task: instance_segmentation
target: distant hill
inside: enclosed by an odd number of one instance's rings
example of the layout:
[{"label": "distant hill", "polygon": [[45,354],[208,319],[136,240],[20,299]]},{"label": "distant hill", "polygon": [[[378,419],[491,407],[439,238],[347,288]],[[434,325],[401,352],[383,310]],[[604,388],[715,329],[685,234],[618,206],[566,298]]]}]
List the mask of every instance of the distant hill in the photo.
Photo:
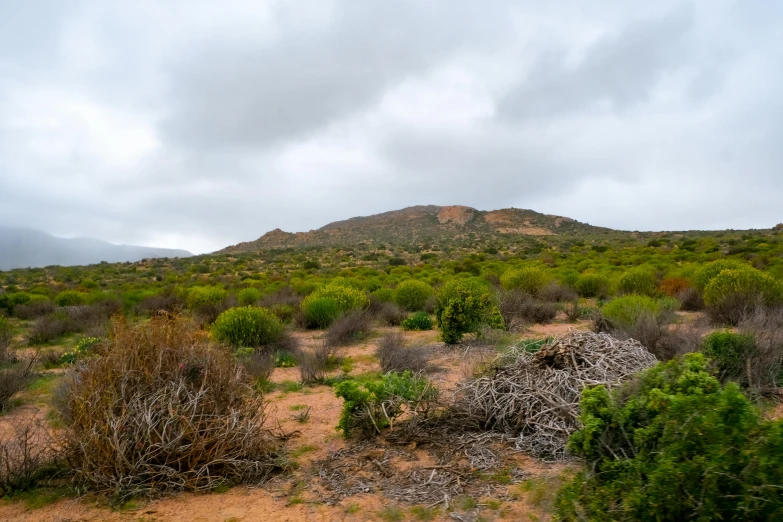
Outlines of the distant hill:
[{"label": "distant hill", "polygon": [[482,211],[463,206],[429,206],[412,207],[364,217],[357,217],[331,223],[313,231],[292,233],[276,229],[265,234],[255,241],[245,242],[226,248],[216,253],[239,253],[271,248],[344,245],[372,242],[398,244],[422,241],[434,241],[465,236],[472,233],[486,237],[491,236],[521,235],[530,236],[585,235],[609,232],[610,229],[588,225],[566,217],[543,214],[530,210],[512,208],[490,211]]},{"label": "distant hill", "polygon": [[145,258],[174,257],[192,257],[190,252],[182,250],[126,245],[116,245],[91,238],[77,238],[69,239],[56,237],[39,231],[24,229],[0,227],[0,270],[7,270],[15,268],[40,267],[52,265],[70,266],[94,264],[102,261],[115,262],[138,261]]}]

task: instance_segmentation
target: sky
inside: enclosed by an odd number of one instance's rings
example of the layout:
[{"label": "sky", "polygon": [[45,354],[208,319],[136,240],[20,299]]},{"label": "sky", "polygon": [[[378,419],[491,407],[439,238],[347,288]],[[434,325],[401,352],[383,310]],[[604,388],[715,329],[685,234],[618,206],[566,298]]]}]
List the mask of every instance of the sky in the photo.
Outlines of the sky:
[{"label": "sky", "polygon": [[67,237],[91,237],[117,243],[183,248],[199,254],[255,238],[274,228],[303,232],[337,220],[423,204],[466,205],[485,210],[514,207],[571,217],[591,224],[627,230],[657,230],[770,228],[783,219],[783,3],[767,0],[463,1],[459,0],[165,1],[0,0],[0,225],[32,228]]}]

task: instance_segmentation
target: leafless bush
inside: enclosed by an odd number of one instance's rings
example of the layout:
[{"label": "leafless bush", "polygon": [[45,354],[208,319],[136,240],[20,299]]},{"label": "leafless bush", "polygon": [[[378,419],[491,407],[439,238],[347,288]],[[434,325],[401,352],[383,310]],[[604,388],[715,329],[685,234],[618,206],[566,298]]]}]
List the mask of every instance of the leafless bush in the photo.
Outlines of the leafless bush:
[{"label": "leafless bush", "polygon": [[64,389],[63,417],[68,424],[61,443],[77,479],[118,500],[140,495],[154,496],[185,490],[209,490],[220,484],[264,481],[280,464],[278,440],[264,426],[265,416],[262,398],[254,393],[237,362],[229,352],[212,344],[208,335],[184,320],[156,317],[146,324],[130,327],[120,320],[115,322],[103,356],[91,359],[82,367],[68,375]]},{"label": "leafless bush", "polygon": [[577,297],[564,305],[563,310],[567,318],[570,322],[574,322],[578,321],[581,317],[584,309],[580,306],[578,297]]},{"label": "leafless bush", "polygon": [[283,331],[275,342],[270,344],[259,346],[255,351],[267,354],[273,354],[279,352],[289,352],[295,355],[299,350],[299,340],[288,330],[283,330]]},{"label": "leafless bush", "polygon": [[43,424],[35,420],[28,420],[20,423],[14,423],[9,432],[0,437],[0,495],[6,495],[19,491],[23,491],[37,486],[46,478],[54,474],[57,452],[49,434]]},{"label": "leafless bush", "polygon": [[298,295],[289,287],[284,287],[274,293],[263,296],[260,303],[262,307],[271,308],[277,305],[287,305],[298,308],[302,300],[302,296]]},{"label": "leafless bush", "polygon": [[386,335],[379,340],[376,355],[379,359],[382,372],[386,373],[392,371],[402,372],[409,369],[415,373],[426,371],[429,366],[429,358],[426,348],[421,346],[407,347],[406,348],[404,338],[400,333],[394,332]]},{"label": "leafless bush", "polygon": [[330,358],[336,357],[332,347],[325,342],[313,349],[308,351],[303,350],[299,352],[297,359],[297,364],[300,370],[301,383],[306,383],[321,382],[326,378],[326,374],[329,364]]},{"label": "leafless bush", "polygon": [[8,407],[10,401],[15,394],[25,388],[32,379],[34,375],[33,368],[37,358],[34,356],[16,362],[12,367],[0,370],[0,412],[5,411]]},{"label": "leafless bush", "polygon": [[543,324],[551,322],[557,315],[557,310],[554,304],[537,300],[528,294],[518,290],[514,290],[508,291],[502,290],[498,292],[498,304],[501,315],[503,317],[506,328],[512,331],[524,327],[525,324],[536,323],[541,323]]},{"label": "leafless bush", "polygon": [[746,318],[755,314],[757,310],[764,308],[761,297],[757,295],[741,294],[734,294],[724,299],[718,304],[706,307],[707,313],[714,323],[721,325],[727,324],[736,326]]},{"label": "leafless bush", "polygon": [[371,331],[372,327],[370,314],[364,311],[355,311],[347,314],[336,320],[328,329],[325,337],[327,346],[344,346],[358,341],[367,337]]},{"label": "leafless bush", "polygon": [[148,297],[139,302],[136,306],[136,313],[143,314],[148,314],[161,311],[174,314],[180,313],[185,307],[185,302],[183,297],[172,292]]},{"label": "leafless bush", "polygon": [[32,320],[52,313],[55,309],[54,304],[48,300],[42,301],[35,301],[26,304],[18,305],[14,308],[14,315],[19,318],[25,320]]},{"label": "leafless bush", "polygon": [[28,336],[28,341],[32,344],[42,344],[50,342],[70,332],[70,324],[66,315],[54,313],[40,318],[35,321]]},{"label": "leafless bush", "polygon": [[45,350],[40,350],[37,355],[39,360],[44,368],[48,369],[56,367],[60,365],[63,352],[62,350],[52,349],[47,349]]},{"label": "leafless bush", "polygon": [[551,283],[539,291],[538,296],[541,300],[548,302],[554,302],[559,303],[572,301],[578,298],[578,294],[573,289],[555,282],[551,282]]},{"label": "leafless bush", "polygon": [[783,385],[783,311],[759,308],[744,317],[739,323],[738,329],[740,333],[749,335],[753,340],[754,348],[747,358],[746,369],[749,379],[749,385],[754,388],[763,390]]},{"label": "leafless bush", "polygon": [[398,326],[408,317],[408,313],[396,304],[389,302],[378,302],[372,304],[368,312],[372,314],[382,325],[389,326]]},{"label": "leafless bush", "polygon": [[676,297],[680,303],[680,309],[684,311],[699,311],[705,308],[704,302],[700,293],[694,287],[688,287],[678,292]]},{"label": "leafless bush", "polygon": [[248,374],[254,379],[269,379],[275,368],[276,360],[274,353],[256,351],[251,354],[240,358],[239,362]]},{"label": "leafless bush", "polygon": [[697,327],[689,325],[675,325],[665,329],[653,347],[647,347],[659,361],[666,361],[685,354],[698,351],[702,344],[705,331]]},{"label": "leafless bush", "polygon": [[64,335],[72,333],[84,333],[90,336],[103,337],[107,333],[110,317],[121,309],[121,305],[116,300],[105,300],[92,305],[72,306],[57,308],[54,313],[36,319],[30,331],[28,339],[31,344],[44,344],[55,340]]}]

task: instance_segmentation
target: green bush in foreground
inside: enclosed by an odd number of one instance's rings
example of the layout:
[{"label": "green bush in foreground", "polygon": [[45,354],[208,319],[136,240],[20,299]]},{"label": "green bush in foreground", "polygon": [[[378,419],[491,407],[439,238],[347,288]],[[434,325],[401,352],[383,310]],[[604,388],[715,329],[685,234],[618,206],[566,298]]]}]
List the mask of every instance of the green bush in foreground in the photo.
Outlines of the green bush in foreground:
[{"label": "green bush in foreground", "polygon": [[476,281],[469,279],[456,279],[447,283],[437,295],[435,311],[436,321],[441,331],[442,340],[447,344],[456,344],[460,342],[464,334],[479,332],[483,326],[503,328],[503,321],[496,304],[488,289]]},{"label": "green bush in foreground", "polygon": [[425,312],[417,312],[410,317],[402,321],[401,325],[404,330],[431,330],[433,326],[430,316]]},{"label": "green bush in foreground", "polygon": [[746,370],[746,361],[753,356],[756,351],[755,341],[752,335],[724,331],[720,332],[714,332],[705,337],[702,350],[705,355],[713,360],[716,367],[717,375],[721,381],[744,379]]},{"label": "green bush in foreground", "polygon": [[427,378],[406,370],[401,373],[391,372],[374,381],[369,381],[361,384],[353,380],[344,381],[338,384],[335,389],[336,396],[344,399],[343,411],[336,429],[348,437],[356,430],[366,436],[375,434],[392,425],[395,419],[406,411],[421,412],[426,410],[428,403],[437,398],[437,391]]},{"label": "green bush in foreground", "polygon": [[557,512],[560,520],[628,520],[651,521],[674,520],[743,520],[756,521],[779,520],[783,515],[783,421],[767,421],[732,382],[724,387],[707,371],[708,363],[702,354],[691,354],[648,370],[611,395],[602,385],[584,390],[581,403],[583,428],[571,437],[568,447],[571,452],[585,459],[585,468],[558,493]]},{"label": "green bush in foreground", "polygon": [[269,310],[259,307],[247,306],[227,310],[219,315],[212,326],[212,332],[216,339],[226,343],[236,348],[241,347],[258,347],[276,342],[280,337],[283,331],[283,326],[279,319]]},{"label": "green bush in foreground", "polygon": [[399,284],[394,293],[394,300],[397,305],[411,312],[423,310],[428,299],[433,293],[432,287],[425,283],[417,280],[406,280]]}]

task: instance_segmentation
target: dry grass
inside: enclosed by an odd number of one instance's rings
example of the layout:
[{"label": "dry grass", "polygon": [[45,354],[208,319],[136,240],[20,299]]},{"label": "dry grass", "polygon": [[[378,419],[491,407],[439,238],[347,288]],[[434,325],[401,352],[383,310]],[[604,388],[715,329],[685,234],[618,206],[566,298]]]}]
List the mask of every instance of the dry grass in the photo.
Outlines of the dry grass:
[{"label": "dry grass", "polygon": [[192,323],[179,319],[153,318],[148,324],[131,327],[119,321],[114,323],[111,337],[104,347],[104,353],[68,375],[63,397],[66,428],[61,444],[78,480],[119,500],[138,495],[152,496],[186,490],[209,490],[224,483],[263,482],[279,465],[279,444],[271,432],[264,427],[265,415],[261,398],[252,391],[242,370],[228,351],[214,345]]}]

